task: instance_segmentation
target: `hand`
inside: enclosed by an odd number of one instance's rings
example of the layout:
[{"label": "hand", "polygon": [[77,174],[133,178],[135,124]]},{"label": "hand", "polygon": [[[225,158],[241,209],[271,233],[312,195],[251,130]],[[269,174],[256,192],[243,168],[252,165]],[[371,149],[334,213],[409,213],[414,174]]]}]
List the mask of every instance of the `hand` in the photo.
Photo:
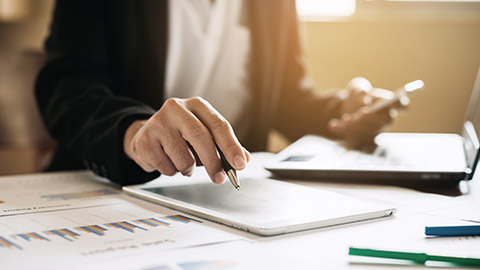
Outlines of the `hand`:
[{"label": "hand", "polygon": [[231,126],[226,119],[211,106],[208,102],[200,97],[185,99],[170,98],[162,106],[150,119],[136,121],[129,126],[124,137],[124,150],[127,156],[138,164],[143,170],[150,172],[157,170],[162,174],[170,176],[180,171],[183,175],[190,176],[196,164],[195,156],[188,144],[189,143],[206,169],[213,182],[219,184],[225,182],[226,176],[221,167],[221,161],[215,145],[216,143],[234,169],[241,170],[245,168],[250,158],[250,154],[238,141]]},{"label": "hand", "polygon": [[359,148],[373,143],[374,138],[387,127],[398,114],[398,109],[405,109],[410,100],[406,96],[388,107],[379,111],[372,112],[368,106],[382,99],[394,99],[394,93],[385,89],[373,88],[371,84],[367,79],[358,77],[351,80],[346,88],[346,97],[342,104],[341,115],[341,119],[330,119],[328,128],[331,132],[345,141],[347,145],[353,148]]}]

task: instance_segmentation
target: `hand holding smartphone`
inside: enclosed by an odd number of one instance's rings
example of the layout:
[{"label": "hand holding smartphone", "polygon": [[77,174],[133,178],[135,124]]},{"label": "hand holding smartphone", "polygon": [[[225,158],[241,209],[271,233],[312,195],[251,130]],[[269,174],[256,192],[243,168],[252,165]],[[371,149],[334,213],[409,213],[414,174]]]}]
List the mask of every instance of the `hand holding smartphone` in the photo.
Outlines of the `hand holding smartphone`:
[{"label": "hand holding smartphone", "polygon": [[390,106],[399,101],[402,97],[407,96],[412,93],[420,90],[424,88],[424,82],[421,80],[417,80],[410,82],[399,88],[395,91],[394,90],[395,97],[391,99],[385,99],[378,101],[374,103],[370,106],[370,111],[372,112],[376,112],[386,108]]}]

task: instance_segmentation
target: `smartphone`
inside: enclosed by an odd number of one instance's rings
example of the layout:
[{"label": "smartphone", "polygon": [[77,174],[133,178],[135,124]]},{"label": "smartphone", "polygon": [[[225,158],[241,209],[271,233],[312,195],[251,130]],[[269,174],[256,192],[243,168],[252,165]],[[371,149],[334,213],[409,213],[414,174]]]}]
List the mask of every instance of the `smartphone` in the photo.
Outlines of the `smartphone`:
[{"label": "smartphone", "polygon": [[374,104],[370,106],[371,112],[376,112],[386,108],[390,106],[396,102],[404,96],[406,96],[412,93],[420,90],[424,88],[424,82],[421,80],[417,80],[410,82],[399,88],[395,91],[394,90],[395,97],[391,99],[386,100],[386,99],[373,103]]}]

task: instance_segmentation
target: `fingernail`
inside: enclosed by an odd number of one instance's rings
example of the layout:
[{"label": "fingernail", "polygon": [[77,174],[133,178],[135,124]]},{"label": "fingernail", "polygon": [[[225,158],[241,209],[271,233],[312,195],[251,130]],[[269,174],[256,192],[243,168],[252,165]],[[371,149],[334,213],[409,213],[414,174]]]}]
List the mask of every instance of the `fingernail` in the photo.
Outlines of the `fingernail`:
[{"label": "fingernail", "polygon": [[214,180],[216,184],[222,184],[225,180],[225,174],[223,172],[219,172],[214,175]]},{"label": "fingernail", "polygon": [[246,166],[245,161],[245,160],[242,156],[238,155],[234,157],[234,164],[237,170],[238,169],[242,169]]},{"label": "fingernail", "polygon": [[243,147],[246,158],[247,162],[248,163],[251,158],[251,155],[249,151],[244,148]]},{"label": "fingernail", "polygon": [[192,166],[186,169],[182,172],[182,175],[190,177],[193,175],[194,166]]}]

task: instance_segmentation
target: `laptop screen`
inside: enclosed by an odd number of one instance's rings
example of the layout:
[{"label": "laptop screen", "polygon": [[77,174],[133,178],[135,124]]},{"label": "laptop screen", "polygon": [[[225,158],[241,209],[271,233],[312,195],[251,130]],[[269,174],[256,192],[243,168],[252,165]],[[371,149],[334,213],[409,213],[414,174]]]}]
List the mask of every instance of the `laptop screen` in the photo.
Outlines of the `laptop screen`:
[{"label": "laptop screen", "polygon": [[465,151],[468,165],[471,169],[470,180],[473,175],[473,173],[478,162],[480,145],[479,141],[480,129],[480,70],[479,68],[475,82],[470,101],[467,111],[466,119],[462,133],[462,135],[465,141]]}]

